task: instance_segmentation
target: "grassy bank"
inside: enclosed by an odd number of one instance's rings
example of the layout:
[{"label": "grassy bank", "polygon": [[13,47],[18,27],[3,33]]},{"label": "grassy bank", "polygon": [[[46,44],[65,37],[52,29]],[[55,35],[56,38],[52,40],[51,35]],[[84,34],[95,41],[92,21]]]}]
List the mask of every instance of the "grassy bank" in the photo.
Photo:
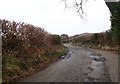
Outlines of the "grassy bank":
[{"label": "grassy bank", "polygon": [[22,22],[17,22],[13,21],[13,22],[6,20],[0,20],[2,29],[2,78],[3,82],[7,82],[12,81],[16,79],[22,78],[33,73],[38,70],[40,70],[47,66],[48,66],[49,63],[51,63],[56,60],[59,56],[63,55],[66,51],[66,49],[63,45],[61,41],[61,37],[59,35],[51,34],[44,30],[44,28],[39,27],[29,24]]},{"label": "grassy bank", "polygon": [[3,78],[2,76],[3,82],[8,82],[13,81],[17,79],[23,78],[29,75],[35,73],[33,72],[39,71],[46,67],[51,63],[57,60],[58,58],[59,57],[67,53],[68,51],[68,49],[66,47],[62,46],[57,46],[55,49],[57,50],[53,52],[52,50],[51,54],[47,54],[50,52],[43,53],[45,54],[42,56],[39,54],[38,56],[38,54],[33,56],[29,56],[31,57],[25,59],[21,58],[19,58],[11,56],[3,56],[3,65],[2,69],[3,67],[3,73],[2,71],[3,75]]}]

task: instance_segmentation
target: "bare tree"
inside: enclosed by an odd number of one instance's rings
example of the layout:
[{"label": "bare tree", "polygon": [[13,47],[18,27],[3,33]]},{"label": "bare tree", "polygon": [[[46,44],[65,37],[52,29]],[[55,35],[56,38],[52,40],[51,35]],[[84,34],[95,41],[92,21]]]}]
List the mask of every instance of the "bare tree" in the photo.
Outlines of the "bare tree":
[{"label": "bare tree", "polygon": [[[73,6],[72,4],[73,9],[74,7],[76,11],[83,19],[83,15],[86,15],[84,11],[83,5],[85,5],[83,4],[89,0],[75,0]],[[65,6],[66,9],[69,4],[66,2],[69,0],[61,0],[64,2]]]},{"label": "bare tree", "polygon": [[[66,2],[71,1],[75,2],[74,3],[73,6],[78,14],[82,17],[84,16],[82,15],[86,15],[84,11],[84,7],[83,7],[86,2],[90,0],[62,0],[63,3],[64,1],[65,7],[66,9],[68,5],[71,5]],[[106,3],[109,2],[117,2],[117,0],[104,0]],[[109,8],[108,4],[107,3],[108,8]],[[95,0],[95,1],[96,1],[97,0]]]}]

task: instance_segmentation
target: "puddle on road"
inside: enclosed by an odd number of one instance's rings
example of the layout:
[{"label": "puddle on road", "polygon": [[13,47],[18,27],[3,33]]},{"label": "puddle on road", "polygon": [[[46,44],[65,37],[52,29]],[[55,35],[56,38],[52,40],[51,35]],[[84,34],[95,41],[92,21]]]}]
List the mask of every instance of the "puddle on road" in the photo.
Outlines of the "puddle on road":
[{"label": "puddle on road", "polygon": [[75,53],[73,51],[69,51],[67,54],[60,57],[62,59],[70,58],[71,54]]},{"label": "puddle on road", "polygon": [[91,55],[90,57],[92,60],[104,62],[106,59],[105,58],[100,55],[102,54],[97,54],[99,55]]},{"label": "puddle on road", "polygon": [[105,63],[101,61],[97,61],[93,60],[92,59],[91,68],[95,67],[99,67]]},{"label": "puddle on road", "polygon": [[70,54],[75,53],[73,51],[69,51],[68,54]]},{"label": "puddle on road", "polygon": [[96,54],[91,54],[90,57],[92,61],[91,62],[90,66],[86,68],[87,73],[85,73],[86,77],[84,81],[87,82],[93,82],[106,81],[110,81],[109,77],[108,76],[109,75],[108,73],[106,78],[105,76],[106,72],[107,72],[106,69],[105,62],[104,64],[105,59],[102,55],[101,57],[101,54],[98,54],[94,53]]}]

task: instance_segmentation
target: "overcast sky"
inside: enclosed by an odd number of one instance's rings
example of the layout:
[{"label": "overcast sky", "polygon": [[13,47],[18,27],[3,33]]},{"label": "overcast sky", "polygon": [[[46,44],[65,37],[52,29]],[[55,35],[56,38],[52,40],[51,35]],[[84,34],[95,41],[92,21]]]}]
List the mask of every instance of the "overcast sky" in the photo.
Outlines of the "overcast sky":
[{"label": "overcast sky", "polygon": [[[81,19],[79,15],[76,13],[74,9],[68,7],[66,10],[64,5],[65,4],[60,1],[62,0],[0,0],[0,19],[6,19],[11,21],[14,20],[18,22],[24,22],[32,24],[43,28],[47,31],[53,34],[68,34],[69,36],[82,33],[89,32],[91,33],[100,32],[110,29],[110,14],[109,10],[105,4],[106,3],[102,0],[88,0],[88,2],[84,5],[85,9],[84,9],[86,13],[85,19]],[[72,1],[74,0],[70,0],[68,1]]]}]

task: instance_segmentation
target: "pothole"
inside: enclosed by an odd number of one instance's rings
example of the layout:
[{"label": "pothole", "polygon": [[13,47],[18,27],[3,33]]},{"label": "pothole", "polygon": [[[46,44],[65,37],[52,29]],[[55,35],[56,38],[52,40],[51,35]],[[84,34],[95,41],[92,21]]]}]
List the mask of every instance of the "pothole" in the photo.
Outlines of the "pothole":
[{"label": "pothole", "polygon": [[71,54],[75,53],[73,51],[69,51],[67,54],[60,57],[59,58],[63,59],[68,58],[72,55]]},{"label": "pothole", "polygon": [[[109,74],[105,74],[106,72],[105,67],[105,63],[103,62],[107,60],[100,54],[98,53],[94,53],[90,55],[91,60],[92,60],[90,64],[86,69],[85,72],[87,73],[84,73],[85,80],[83,81],[88,82],[92,82],[103,81],[101,80],[106,81],[103,79],[107,78],[104,76]],[[108,77],[107,79],[109,79]]]},{"label": "pothole", "polygon": [[102,61],[103,62],[107,60],[102,56],[100,55],[102,54],[98,54],[94,53],[96,54],[91,54],[90,58],[93,60],[98,61]]},{"label": "pothole", "polygon": [[89,77],[88,77],[83,81],[86,82],[94,82],[95,80],[95,78]]},{"label": "pothole", "polygon": [[86,68],[90,71],[89,72],[93,71],[93,68],[90,67]]}]

